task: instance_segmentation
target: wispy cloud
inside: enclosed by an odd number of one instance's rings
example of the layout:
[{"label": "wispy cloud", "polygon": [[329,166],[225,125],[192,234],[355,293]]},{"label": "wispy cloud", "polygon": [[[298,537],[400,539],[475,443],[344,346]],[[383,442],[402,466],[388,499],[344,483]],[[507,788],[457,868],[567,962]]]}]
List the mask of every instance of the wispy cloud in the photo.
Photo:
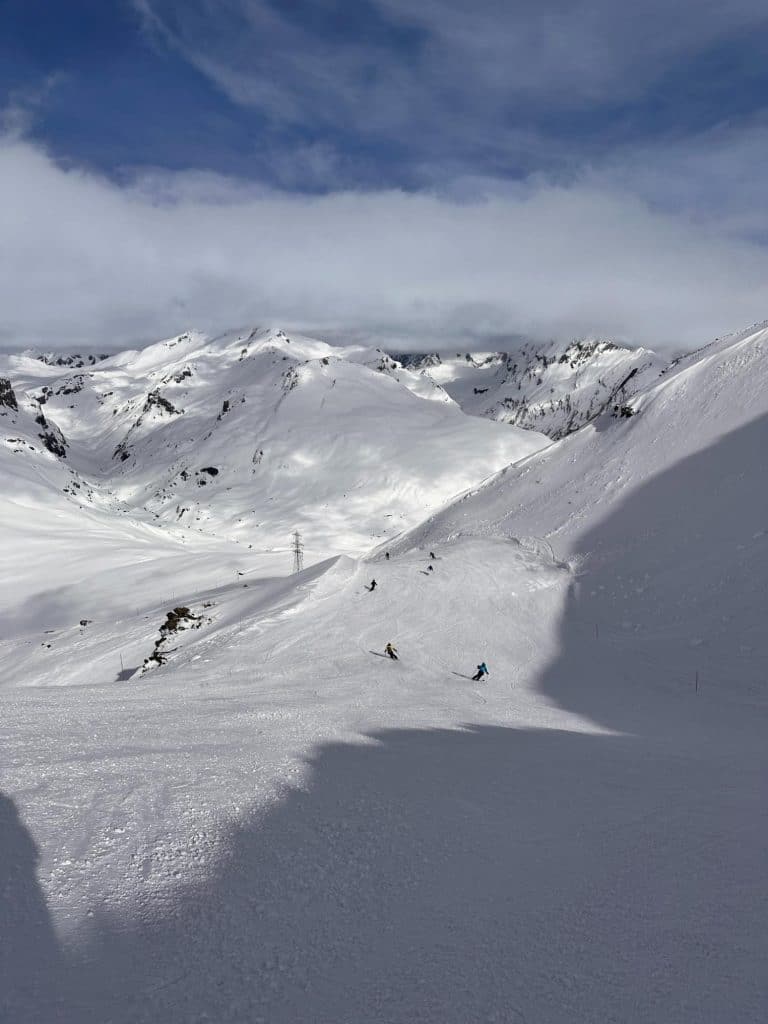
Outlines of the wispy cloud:
[{"label": "wispy cloud", "polygon": [[[630,6],[610,0],[523,0],[512,5],[502,0],[480,0],[470,5],[463,0],[359,0],[354,18],[349,4],[340,2],[281,4],[263,0],[133,0],[151,32],[165,39],[239,104],[254,107],[278,120],[344,126],[362,132],[427,132],[449,139],[459,131],[480,142],[485,125],[508,121],[511,125],[542,109],[578,112],[599,105],[614,106],[636,100],[657,83],[692,59],[735,40],[758,42],[768,52],[768,13],[762,0],[689,0],[671,5],[665,0],[642,0]],[[435,125],[433,118],[442,114],[446,119]]]},{"label": "wispy cloud", "polygon": [[584,182],[561,187],[534,180],[516,189],[487,189],[487,198],[465,201],[388,191],[307,197],[260,189],[249,183],[210,175],[154,173],[122,187],[96,175],[58,165],[42,149],[8,138],[0,148],[0,180],[15,200],[0,211],[1,302],[4,345],[124,345],[140,343],[192,326],[219,330],[223,325],[272,322],[325,330],[351,329],[411,346],[432,346],[505,333],[568,337],[594,332],[661,347],[681,348],[767,315],[768,252],[709,225],[662,212],[604,182],[599,189]]},{"label": "wispy cloud", "polygon": [[247,116],[261,117],[263,146],[273,152],[266,180],[292,190],[317,190],[388,185],[468,196],[482,180],[525,181],[538,174],[567,185],[592,173],[594,182],[626,170],[642,196],[671,209],[718,208],[717,191],[725,204],[728,190],[727,165],[733,172],[732,184],[741,186],[752,171],[748,161],[739,166],[736,150],[716,168],[704,138],[716,146],[747,137],[743,121],[756,125],[768,115],[768,13],[762,0],[687,0],[671,5],[664,0],[641,0],[630,6],[610,0],[519,0],[481,0],[468,6],[464,0],[362,0],[354,6],[337,0],[284,4],[266,0],[132,0],[150,36],[181,56]]},{"label": "wispy cloud", "polygon": [[66,77],[60,72],[46,76],[34,86],[11,90],[6,103],[0,111],[0,134],[7,139],[20,140],[27,136],[32,130],[49,95]]}]

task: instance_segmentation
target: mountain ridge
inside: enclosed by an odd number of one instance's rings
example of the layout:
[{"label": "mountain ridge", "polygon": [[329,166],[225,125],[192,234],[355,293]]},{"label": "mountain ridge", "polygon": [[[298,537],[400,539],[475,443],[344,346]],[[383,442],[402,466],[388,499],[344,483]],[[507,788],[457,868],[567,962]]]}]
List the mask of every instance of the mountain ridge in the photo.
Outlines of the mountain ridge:
[{"label": "mountain ridge", "polygon": [[[209,336],[192,332],[80,366],[28,355],[5,358],[5,370],[17,409],[6,409],[25,450],[55,487],[81,502],[156,522],[182,526],[265,548],[284,545],[293,528],[307,533],[317,557],[338,551],[361,550],[379,538],[401,531],[431,509],[505,465],[548,442],[542,435],[468,418],[438,384],[405,370],[407,385],[391,377],[387,354],[360,346],[340,347],[268,327]],[[59,461],[52,463],[39,450],[40,441]]]},{"label": "mountain ridge", "polygon": [[654,352],[642,348],[630,349],[607,340],[585,339],[566,343],[525,343],[513,352],[467,353],[447,356],[436,353],[403,353],[397,357],[405,368],[417,370],[435,381],[469,414],[540,431],[555,441],[574,432],[606,410],[621,414],[633,396],[651,383],[668,366],[668,362]]}]

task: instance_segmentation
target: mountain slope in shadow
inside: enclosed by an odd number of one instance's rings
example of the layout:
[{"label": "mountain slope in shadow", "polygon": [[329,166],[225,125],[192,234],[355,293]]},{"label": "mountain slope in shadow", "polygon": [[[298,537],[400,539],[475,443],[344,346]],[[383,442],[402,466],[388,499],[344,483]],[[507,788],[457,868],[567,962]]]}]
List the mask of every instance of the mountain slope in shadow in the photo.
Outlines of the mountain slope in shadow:
[{"label": "mountain slope in shadow", "polygon": [[[682,699],[692,718],[700,717],[694,702],[728,699],[765,702],[768,637],[765,628],[765,581],[768,576],[768,479],[762,469],[768,444],[768,417],[763,417],[723,437],[718,443],[682,460],[637,489],[581,539],[579,546],[584,558],[581,575],[572,590],[560,627],[560,654],[541,682],[541,690],[564,706],[615,729],[655,733],[664,728],[666,701]],[[641,722],[636,715],[640,707],[646,712]],[[682,718],[672,715],[675,729]]]}]

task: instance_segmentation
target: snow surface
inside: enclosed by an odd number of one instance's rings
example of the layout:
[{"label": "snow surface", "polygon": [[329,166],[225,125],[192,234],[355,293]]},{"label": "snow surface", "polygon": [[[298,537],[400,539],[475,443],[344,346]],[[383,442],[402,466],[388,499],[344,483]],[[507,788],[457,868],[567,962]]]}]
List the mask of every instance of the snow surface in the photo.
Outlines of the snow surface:
[{"label": "snow surface", "polygon": [[[413,525],[456,494],[548,442],[543,435],[466,417],[444,391],[418,374],[402,371],[406,381],[395,381],[387,371],[390,360],[383,353],[353,346],[341,349],[316,340],[269,329],[230,332],[214,339],[192,332],[136,352],[126,352],[73,372],[29,355],[7,359],[0,372],[11,380],[19,408],[16,414],[6,408],[8,424],[0,459],[19,454],[54,485],[85,506],[132,514],[144,521],[172,524],[234,540],[258,550],[286,549],[292,529],[300,529],[314,559],[333,553],[362,553],[373,543]],[[41,444],[41,416],[67,450],[58,462]]]},{"label": "snow surface", "polygon": [[517,347],[513,353],[458,353],[454,356],[431,354],[400,355],[399,359],[408,370],[419,370],[422,377],[436,383],[468,413],[543,432],[553,439],[564,437],[593,420],[602,412],[622,407],[635,394],[652,383],[665,368],[665,362],[653,352],[641,348],[629,349],[606,340],[582,339],[566,344],[552,342],[545,344],[529,342]]},{"label": "snow surface", "polygon": [[[718,1024],[766,1019],[766,641],[764,628],[768,525],[766,470],[768,329],[754,329],[681,360],[633,398],[631,418],[602,417],[556,444],[462,414],[449,399],[413,396],[369,352],[332,354],[308,339],[293,367],[301,382],[282,399],[282,338],[260,347],[258,373],[239,364],[240,341],[181,338],[169,352],[201,377],[178,401],[169,383],[161,386],[192,427],[151,407],[134,430],[149,391],[169,373],[167,346],[114,357],[87,370],[111,375],[82,392],[47,400],[42,408],[68,441],[66,460],[40,449],[29,397],[61,370],[16,357],[7,372],[21,400],[2,454],[4,573],[15,589],[3,602],[0,834],[0,1020],[27,1022],[433,1022]],[[233,478],[257,432],[244,425],[206,438],[224,399],[241,388],[274,446],[288,433],[303,453],[322,430],[317,459],[294,488],[273,467],[262,491]],[[306,519],[307,493],[335,509],[304,572],[289,576],[284,534]],[[362,472],[343,440],[386,431],[414,481]],[[191,471],[213,463],[232,473],[230,493],[168,478],[184,458]],[[167,663],[143,670],[168,612],[178,604],[197,617],[161,644]],[[239,522],[246,490],[271,542],[249,549]],[[400,488],[402,534],[379,525],[387,487]],[[326,421],[330,398],[323,358],[332,359],[344,399]],[[194,530],[168,512],[183,499],[205,514]],[[366,481],[354,513],[342,499],[354,474]],[[490,460],[518,462],[481,485]],[[123,462],[110,456],[129,429],[131,456]],[[272,487],[286,521],[266,517]],[[482,684],[469,678],[482,658],[491,670]],[[114,415],[102,391],[121,389]],[[478,450],[513,431],[492,456]],[[396,644],[400,662],[383,656],[386,641]],[[472,491],[436,510],[453,492]]]}]

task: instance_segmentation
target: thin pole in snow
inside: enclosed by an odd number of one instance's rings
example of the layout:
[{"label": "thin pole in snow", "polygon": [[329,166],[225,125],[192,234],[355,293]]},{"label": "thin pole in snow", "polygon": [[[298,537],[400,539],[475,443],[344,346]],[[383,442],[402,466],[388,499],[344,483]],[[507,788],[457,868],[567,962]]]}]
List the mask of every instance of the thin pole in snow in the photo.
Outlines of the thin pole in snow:
[{"label": "thin pole in snow", "polygon": [[122,654],[119,654],[120,661],[121,667],[121,672],[124,672],[124,666],[123,661]]},{"label": "thin pole in snow", "polygon": [[699,674],[698,670],[696,670],[695,675],[695,692],[698,693],[699,685]]}]

